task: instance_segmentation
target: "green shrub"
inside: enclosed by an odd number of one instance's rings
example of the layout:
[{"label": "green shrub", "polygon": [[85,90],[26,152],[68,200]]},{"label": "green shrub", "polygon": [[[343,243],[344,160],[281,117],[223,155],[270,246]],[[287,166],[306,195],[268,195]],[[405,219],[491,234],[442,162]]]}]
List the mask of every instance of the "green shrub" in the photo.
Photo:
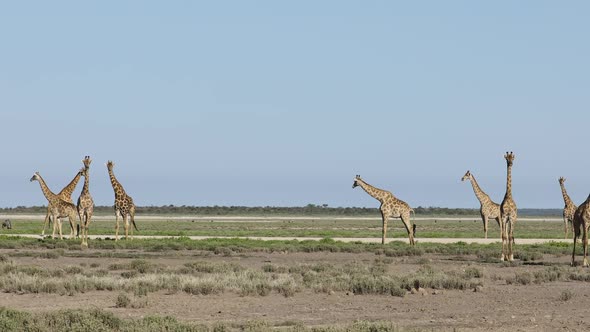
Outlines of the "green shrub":
[{"label": "green shrub", "polygon": [[115,307],[120,308],[126,308],[130,306],[131,304],[131,300],[127,294],[123,293],[119,293],[116,300]]},{"label": "green shrub", "polygon": [[566,302],[564,301],[568,301],[573,298],[574,294],[571,290],[564,290],[560,295],[560,300]]},{"label": "green shrub", "polygon": [[507,278],[506,281],[507,284],[513,284],[526,285],[530,284],[533,280],[533,275],[529,272],[524,272],[520,273],[516,273],[513,278]]},{"label": "green shrub", "polygon": [[464,271],[465,277],[469,279],[472,278],[482,278],[484,273],[477,268],[475,267],[467,267]]}]

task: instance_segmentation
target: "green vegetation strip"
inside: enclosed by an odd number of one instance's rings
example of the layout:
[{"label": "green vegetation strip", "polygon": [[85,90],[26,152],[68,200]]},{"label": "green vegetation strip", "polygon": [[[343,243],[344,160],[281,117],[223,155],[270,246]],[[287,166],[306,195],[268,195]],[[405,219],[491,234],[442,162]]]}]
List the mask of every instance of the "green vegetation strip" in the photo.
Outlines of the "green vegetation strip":
[{"label": "green vegetation strip", "polygon": [[[415,246],[410,246],[400,241],[393,241],[383,245],[375,243],[341,242],[328,238],[319,241],[311,240],[302,241],[292,240],[274,240],[268,241],[237,238],[219,238],[200,240],[192,240],[185,237],[179,238],[159,239],[109,240],[89,240],[89,249],[95,249],[101,251],[103,256],[111,255],[117,252],[103,250],[118,249],[143,250],[149,252],[158,252],[180,250],[198,250],[207,251],[222,255],[229,255],[247,252],[343,252],[354,253],[371,252],[388,256],[416,256],[432,253],[459,255],[477,255],[483,258],[497,256],[502,246],[498,243],[486,244],[480,244],[460,242],[448,244],[426,243],[419,243]],[[0,249],[61,249],[69,251],[68,255],[79,255],[88,251],[82,249],[78,240],[37,239],[30,238],[0,236]],[[571,255],[571,244],[559,242],[550,242],[545,244],[525,245],[516,245],[516,259],[526,260],[534,260],[543,254]],[[93,250],[88,255],[96,254]]]},{"label": "green vegetation strip", "polygon": [[[375,220],[357,219],[341,219],[326,217],[315,219],[268,219],[256,221],[250,220],[231,220],[231,217],[223,221],[214,219],[206,220],[175,219],[163,217],[156,219],[141,219],[135,220],[140,231],[136,235],[183,236],[271,237],[368,237],[377,238],[381,236],[381,221],[375,216]],[[477,217],[467,220],[441,220],[434,217],[430,220],[416,220],[418,238],[483,238],[483,232],[482,221]],[[555,239],[563,238],[563,222],[519,219],[515,232],[515,238],[521,238]],[[13,230],[0,229],[0,234],[40,234],[43,226],[43,217],[37,219],[12,219]],[[89,234],[114,235],[114,226],[116,221],[112,220],[93,220],[90,226]],[[390,220],[387,234],[391,237],[406,237],[407,233],[401,222],[397,220]],[[489,227],[488,236],[493,239],[500,239],[499,227],[491,220]],[[69,235],[70,231],[69,222],[64,221],[62,227],[64,234]],[[47,229],[46,234],[51,235],[52,229]],[[120,235],[124,231],[121,226]]]}]

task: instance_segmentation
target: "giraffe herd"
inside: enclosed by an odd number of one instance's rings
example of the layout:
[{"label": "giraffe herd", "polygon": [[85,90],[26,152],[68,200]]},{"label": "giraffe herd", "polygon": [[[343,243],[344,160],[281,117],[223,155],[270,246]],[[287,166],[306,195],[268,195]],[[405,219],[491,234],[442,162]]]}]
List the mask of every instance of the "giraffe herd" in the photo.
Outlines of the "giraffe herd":
[{"label": "giraffe herd", "polygon": [[[88,247],[88,230],[92,218],[94,207],[94,202],[89,190],[90,178],[89,171],[92,160],[88,155],[82,161],[84,167],[80,169],[72,181],[57,194],[54,194],[49,188],[46,183],[38,172],[34,173],[30,181],[38,181],[44,195],[48,202],[47,214],[45,218],[42,233],[44,237],[46,227],[51,219],[53,220],[53,227],[52,238],[55,238],[57,231],[61,240],[62,238],[62,226],[61,222],[62,218],[68,218],[70,225],[70,239],[77,235],[76,226],[78,220],[79,222],[81,234],[82,246]],[[106,165],[115,195],[115,202],[114,206],[116,219],[116,235],[115,240],[118,240],[119,220],[119,216],[123,219],[125,234],[125,238],[128,238],[129,219],[137,231],[134,219],[135,213],[135,206],[131,197],[126,194],[122,186],[116,178],[113,172],[114,162],[108,161]],[[76,205],[74,205],[71,196],[77,184],[82,176],[84,177],[84,185]],[[133,229],[131,229],[131,239],[133,236]]]},{"label": "giraffe herd", "polygon": [[[53,222],[52,239],[57,231],[61,240],[62,237],[62,219],[67,218],[70,224],[70,238],[74,238],[76,231],[76,222],[80,222],[82,246],[88,247],[88,230],[93,214],[94,204],[89,188],[90,179],[89,174],[90,165],[92,161],[88,155],[82,161],[84,167],[80,169],[70,183],[57,194],[53,193],[39,173],[35,172],[29,181],[38,181],[48,204],[42,232],[42,237],[51,218]],[[517,219],[517,207],[512,196],[512,166],[516,156],[511,152],[507,152],[504,156],[507,164],[507,178],[505,195],[501,204],[495,203],[481,188],[469,170],[462,176],[461,181],[469,180],[476,196],[480,203],[480,213],[483,224],[485,239],[487,236],[489,219],[495,219],[500,228],[502,243],[501,260],[513,261],[514,230]],[[410,205],[394,196],[391,192],[371,186],[358,175],[355,176],[352,188],[359,186],[368,194],[380,202],[380,209],[382,220],[382,244],[385,244],[387,233],[387,225],[389,218],[400,218],[408,234],[410,245],[415,245],[415,237],[416,225],[412,223],[410,216],[414,211]],[[583,266],[589,266],[588,257],[588,233],[590,225],[590,195],[578,208],[572,201],[566,191],[564,183],[566,178],[560,177],[559,182],[565,204],[563,212],[565,239],[568,234],[568,224],[571,224],[574,243],[571,264],[575,265],[575,248],[577,240],[581,237],[583,245]],[[135,221],[135,205],[131,196],[126,193],[123,187],[116,178],[113,171],[114,163],[109,160],[106,164],[111,184],[115,194],[114,210],[116,219],[115,232],[115,240],[118,240],[119,226],[119,218],[122,219],[126,238],[133,238],[133,229],[138,230]],[[82,175],[84,179],[84,185],[76,205],[74,205],[71,196]]]},{"label": "giraffe herd", "polygon": [[[469,170],[465,174],[460,181],[470,180],[474,193],[480,203],[480,214],[483,224],[485,238],[487,239],[488,221],[493,218],[499,224],[502,243],[501,260],[513,261],[514,230],[517,219],[517,207],[512,196],[512,167],[515,157],[514,152],[506,152],[504,157],[507,164],[507,178],[505,195],[501,204],[495,203],[481,188]],[[407,203],[397,198],[388,191],[377,188],[366,183],[360,176],[356,175],[353,184],[353,188],[359,186],[381,203],[380,209],[382,217],[382,244],[385,244],[388,218],[401,218],[408,234],[410,245],[415,245],[415,231],[416,225],[411,223],[410,214],[413,210]],[[588,234],[590,226],[590,196],[578,208],[572,201],[568,195],[564,186],[565,178],[560,177],[559,182],[565,204],[563,212],[565,238],[568,238],[568,224],[571,224],[574,244],[571,264],[575,266],[575,248],[577,240],[581,237],[583,246],[583,267],[590,266],[588,259]]]}]

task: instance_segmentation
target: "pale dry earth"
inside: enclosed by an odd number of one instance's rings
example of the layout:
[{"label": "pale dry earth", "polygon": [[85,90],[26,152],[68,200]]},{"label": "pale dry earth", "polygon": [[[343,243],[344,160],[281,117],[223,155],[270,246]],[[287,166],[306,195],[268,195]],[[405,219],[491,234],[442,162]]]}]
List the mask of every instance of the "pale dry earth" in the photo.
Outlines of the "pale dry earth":
[{"label": "pale dry earth", "polygon": [[[384,295],[356,295],[349,292],[317,293],[306,289],[290,297],[286,297],[276,293],[265,296],[241,296],[230,292],[214,295],[192,295],[181,292],[170,294],[165,292],[149,293],[147,306],[143,308],[115,308],[118,292],[96,291],[72,295],[0,293],[0,306],[35,312],[44,312],[59,309],[97,308],[112,312],[123,318],[139,318],[148,315],[171,315],[183,321],[206,323],[223,322],[241,324],[250,320],[262,320],[274,325],[281,326],[298,323],[308,326],[319,326],[349,324],[357,320],[380,321],[390,321],[401,328],[435,331],[586,331],[590,329],[590,288],[586,282],[554,282],[537,285],[510,285],[505,282],[504,277],[527,271],[532,273],[545,267],[533,265],[523,265],[507,267],[496,263],[483,263],[475,261],[459,261],[450,256],[438,255],[427,255],[420,257],[395,257],[388,265],[388,273],[402,275],[420,268],[425,260],[433,267],[447,271],[460,270],[468,266],[480,269],[483,273],[483,288],[476,290],[437,290],[427,289],[420,293],[413,294],[409,292],[403,297]],[[258,268],[269,263],[288,266],[323,262],[337,265],[353,262],[372,263],[377,256],[371,253],[352,254],[348,253],[249,253],[238,256],[196,256],[192,253],[162,253],[160,257],[150,258],[150,262],[173,267],[198,260],[233,262],[249,268]],[[131,259],[85,257],[81,258],[63,256],[56,259],[44,259],[28,257],[12,257],[18,264],[46,267],[98,264],[103,269],[111,264],[127,262]],[[546,261],[556,265],[568,265],[568,257],[545,257]],[[565,301],[560,298],[563,291],[572,291],[573,299]],[[0,253],[10,255],[14,250],[3,249]]]},{"label": "pale dry earth", "polygon": [[[320,237],[258,237],[254,236],[242,237],[218,236],[168,236],[152,235],[146,236],[138,235],[134,235],[133,238],[142,239],[163,239],[186,238],[194,240],[200,240],[220,238],[230,239],[234,238],[241,239],[247,239],[269,241],[277,240],[288,241],[294,240],[301,241],[311,240],[318,241],[324,239]],[[498,243],[501,239],[467,238],[416,238],[416,243],[438,243],[445,244],[461,242],[469,243],[484,244]],[[517,240],[517,244],[539,244],[553,242],[571,243],[572,239],[531,239],[523,238]],[[376,243],[381,243],[382,238],[352,238],[334,237],[333,240],[343,242]],[[9,236],[33,238],[42,238],[42,235],[28,234],[22,234],[12,233],[10,234],[3,234],[3,236]],[[113,239],[114,235],[88,235],[89,239]],[[407,243],[409,242],[408,238],[388,238],[386,242],[400,241]]]}]

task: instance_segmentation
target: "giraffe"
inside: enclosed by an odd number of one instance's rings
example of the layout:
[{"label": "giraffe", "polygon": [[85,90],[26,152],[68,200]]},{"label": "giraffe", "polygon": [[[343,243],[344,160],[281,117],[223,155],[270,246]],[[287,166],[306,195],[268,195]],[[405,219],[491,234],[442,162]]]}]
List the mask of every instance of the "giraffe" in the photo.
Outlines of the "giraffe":
[{"label": "giraffe", "polygon": [[76,222],[76,208],[74,204],[62,199],[50,190],[41,176],[39,172],[35,172],[29,181],[38,181],[42,191],[48,201],[48,207],[51,213],[51,217],[54,219],[52,238],[55,238],[56,229],[59,229],[59,234],[61,240],[62,238],[62,229],[61,218],[68,217],[71,228],[70,238],[73,238],[74,226]]},{"label": "giraffe", "polygon": [[470,180],[474,191],[476,196],[480,203],[480,213],[483,223],[484,231],[484,235],[487,240],[488,225],[489,218],[497,220],[498,226],[500,226],[500,205],[492,201],[490,197],[480,188],[474,176],[468,170],[462,178],[461,181]]},{"label": "giraffe", "polygon": [[512,196],[512,177],[511,170],[515,156],[511,151],[510,153],[506,152],[505,158],[507,163],[507,177],[506,192],[503,200],[500,206],[501,216],[501,223],[500,223],[502,235],[502,252],[501,259],[502,261],[506,260],[513,261],[513,250],[514,238],[513,233],[516,221],[517,221],[517,207]]},{"label": "giraffe", "polygon": [[367,192],[371,196],[376,199],[381,203],[380,208],[382,219],[382,244],[385,244],[387,228],[387,222],[390,217],[397,218],[401,218],[402,221],[407,231],[409,238],[409,243],[414,246],[415,225],[412,225],[410,218],[410,213],[415,211],[405,202],[395,197],[391,192],[376,188],[368,184],[363,180],[361,178],[359,174],[355,176],[352,188],[359,186]]},{"label": "giraffe", "polygon": [[573,231],[574,235],[573,240],[574,246],[573,244],[572,260],[571,265],[575,267],[575,249],[577,240],[582,234],[583,252],[583,266],[588,267],[589,265],[587,255],[588,257],[588,234],[590,223],[590,194],[587,199],[577,208],[574,214],[573,225]]},{"label": "giraffe", "polygon": [[[119,222],[119,215],[123,218],[125,232],[125,236],[126,240],[128,236],[129,222],[129,218],[130,218],[134,228],[138,230],[135,223],[134,219],[135,213],[135,206],[131,197],[125,193],[125,191],[114,175],[113,170],[114,163],[112,161],[108,161],[106,165],[107,167],[110,179],[115,195],[115,202],[114,206],[116,218],[115,235],[115,240],[118,240]],[[131,240],[133,237],[133,227],[131,230]]]},{"label": "giraffe", "polygon": [[[566,179],[561,176],[558,180],[560,185],[565,205],[563,210],[564,228],[565,237],[567,240],[568,234],[568,223],[572,224],[573,228],[573,221],[575,212],[577,207],[572,201],[567,193],[565,188],[564,183]],[[572,234],[573,236],[573,231]]]},{"label": "giraffe", "polygon": [[[65,187],[57,194],[60,198],[73,204],[72,194],[79,181],[81,176],[81,172],[79,171],[66,187]],[[44,236],[46,227],[50,224],[50,207],[48,206],[43,226],[42,234],[40,235]]]},{"label": "giraffe", "polygon": [[85,156],[83,161],[84,167],[80,171],[84,177],[84,185],[77,203],[77,209],[80,220],[82,233],[82,246],[88,247],[88,229],[92,218],[94,205],[92,197],[89,191],[89,169],[91,161],[92,161],[89,156]]}]

